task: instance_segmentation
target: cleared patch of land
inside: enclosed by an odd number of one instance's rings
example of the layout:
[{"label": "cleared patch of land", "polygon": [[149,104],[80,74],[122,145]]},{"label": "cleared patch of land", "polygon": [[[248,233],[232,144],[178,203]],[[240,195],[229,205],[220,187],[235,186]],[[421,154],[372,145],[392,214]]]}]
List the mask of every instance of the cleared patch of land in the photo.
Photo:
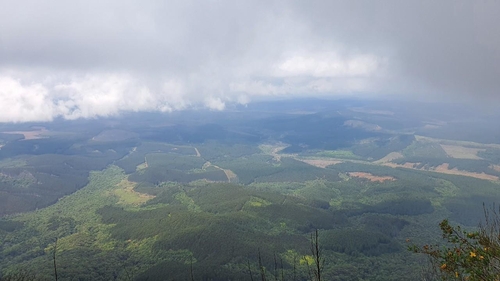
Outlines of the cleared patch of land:
[{"label": "cleared patch of land", "polygon": [[478,160],[483,159],[476,155],[480,151],[485,151],[485,149],[479,148],[466,147],[462,146],[454,145],[440,144],[440,145],[450,157],[454,158],[467,159],[471,159]]},{"label": "cleared patch of land", "polygon": [[491,168],[496,171],[499,171],[500,173],[500,165],[491,165]]},{"label": "cleared patch of land", "polygon": [[16,168],[26,166],[27,164],[25,160],[17,159],[6,159],[0,161],[0,168]]},{"label": "cleared patch of land", "polygon": [[195,146],[194,150],[195,148],[196,155],[197,157],[201,157],[201,155],[197,148]]},{"label": "cleared patch of land", "polygon": [[147,168],[148,168],[148,166],[147,162],[145,162],[141,164],[136,167],[136,170],[143,170]]},{"label": "cleared patch of land", "polygon": [[415,134],[415,139],[418,141],[424,141],[437,143],[447,145],[463,146],[467,147],[480,148],[496,148],[500,149],[500,144],[487,144],[468,141],[460,141],[444,139],[433,138],[424,136],[416,135]]},{"label": "cleared patch of land", "polygon": [[44,134],[48,133],[48,129],[47,131],[46,128],[42,127],[37,127],[37,130],[27,131],[9,131],[3,132],[1,133],[10,134],[21,134],[24,136],[24,140],[28,140],[45,138],[48,137]]},{"label": "cleared patch of land", "polygon": [[228,179],[228,182],[231,183],[237,182],[238,177],[237,176],[234,172],[228,169],[222,169],[226,175]]},{"label": "cleared patch of land", "polygon": [[459,170],[455,168],[453,169],[449,169],[449,163],[445,163],[433,169],[435,170],[435,171],[447,174],[459,175],[463,175],[488,180],[498,180],[500,179],[496,176],[490,175],[484,173],[476,173],[465,171]]},{"label": "cleared patch of land", "polygon": [[134,205],[140,205],[153,198],[154,196],[147,194],[136,192],[134,189],[136,183],[128,181],[127,179],[123,179],[117,186],[118,188],[113,191],[115,195],[119,198],[119,204]]},{"label": "cleared patch of land", "polygon": [[322,168],[326,168],[328,166],[337,164],[342,163],[342,161],[334,159],[305,159],[295,158],[296,160],[301,161],[310,165]]},{"label": "cleared patch of land", "polygon": [[[210,167],[213,167],[217,169],[222,170],[225,174],[228,180],[228,183],[237,183],[238,181],[238,177],[233,171],[228,169],[224,169],[216,165],[214,165],[210,162],[208,161],[202,166],[202,170],[205,170]],[[211,182],[209,181],[207,180],[207,182]]]},{"label": "cleared patch of land", "polygon": [[349,159],[360,159],[361,157],[357,155],[355,155],[352,151],[348,150],[325,150],[317,153],[317,156],[324,157],[332,158]]},{"label": "cleared patch of land", "polygon": [[497,181],[499,180],[499,177],[492,175],[487,174],[483,172],[484,173],[478,173],[460,170],[454,168],[449,170],[449,164],[445,163],[438,166],[430,169],[420,168],[421,169],[415,168],[421,164],[419,163],[414,163],[408,162],[404,164],[388,163],[384,163],[383,165],[395,168],[399,167],[418,170],[423,170],[436,172],[446,174],[466,176],[471,177],[488,180]]},{"label": "cleared patch of land", "polygon": [[271,145],[265,144],[267,145],[259,145],[259,147],[263,152],[272,156],[276,162],[280,162],[283,155],[279,155],[278,153],[282,150],[289,146],[288,145],[280,144],[275,145]]},{"label": "cleared patch of land", "polygon": [[393,160],[405,157],[399,152],[391,152],[384,157],[376,161],[374,161],[374,163],[379,164],[390,162]]},{"label": "cleared patch of land", "polygon": [[369,131],[378,131],[382,130],[382,127],[378,126],[380,125],[373,124],[358,120],[348,120],[344,122],[345,127],[346,126],[350,126],[354,128],[362,128]]},{"label": "cleared patch of land", "polygon": [[393,177],[389,176],[376,176],[370,173],[362,172],[349,172],[348,175],[352,177],[355,177],[367,179],[373,182],[377,182],[392,181],[397,180]]},{"label": "cleared patch of land", "polygon": [[376,124],[373,124],[358,120],[348,120],[344,122],[345,127],[346,126],[350,126],[354,128],[362,128],[368,131],[379,131],[383,128]]}]

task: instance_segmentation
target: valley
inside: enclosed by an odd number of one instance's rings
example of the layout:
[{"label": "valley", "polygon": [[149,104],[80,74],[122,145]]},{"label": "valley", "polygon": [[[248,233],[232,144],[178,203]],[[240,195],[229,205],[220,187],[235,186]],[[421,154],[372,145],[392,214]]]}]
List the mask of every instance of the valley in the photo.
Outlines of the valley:
[{"label": "valley", "polygon": [[[259,259],[268,280],[282,275],[285,280],[308,280],[311,267],[310,236],[317,228],[325,261],[323,276],[328,280],[418,280],[424,269],[425,257],[410,253],[406,248],[412,243],[420,244],[440,241],[438,223],[445,218],[466,228],[475,228],[483,215],[482,206],[494,204],[500,194],[500,144],[488,142],[496,132],[484,132],[483,140],[452,135],[447,139],[426,132],[429,118],[435,120],[435,116],[410,116],[389,106],[349,101],[321,101],[306,109],[302,104],[266,104],[275,108],[272,114],[259,111],[259,107],[249,107],[223,113],[201,112],[124,116],[109,120],[89,120],[76,126],[69,121],[43,125],[50,134],[45,138],[26,138],[22,133],[41,124],[29,124],[0,128],[3,146],[0,152],[0,277],[22,271],[33,273],[40,280],[52,280],[54,253],[57,259],[59,280],[185,280],[252,280],[260,271]],[[308,114],[294,114],[297,107],[303,108]]]}]

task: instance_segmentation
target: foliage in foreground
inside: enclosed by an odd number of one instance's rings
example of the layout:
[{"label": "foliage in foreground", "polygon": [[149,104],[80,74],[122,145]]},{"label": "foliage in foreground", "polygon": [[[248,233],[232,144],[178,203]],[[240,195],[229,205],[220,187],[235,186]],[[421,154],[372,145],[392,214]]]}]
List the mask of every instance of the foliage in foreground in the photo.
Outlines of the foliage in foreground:
[{"label": "foliage in foreground", "polygon": [[432,266],[432,275],[442,280],[466,280],[471,281],[482,280],[500,280],[500,218],[498,213],[494,210],[491,212],[485,209],[485,223],[480,225],[479,230],[475,231],[468,231],[464,230],[459,226],[452,226],[447,220],[443,220],[440,224],[443,238],[448,242],[446,246],[430,245],[424,245],[423,247],[411,246],[410,250],[428,255]]}]

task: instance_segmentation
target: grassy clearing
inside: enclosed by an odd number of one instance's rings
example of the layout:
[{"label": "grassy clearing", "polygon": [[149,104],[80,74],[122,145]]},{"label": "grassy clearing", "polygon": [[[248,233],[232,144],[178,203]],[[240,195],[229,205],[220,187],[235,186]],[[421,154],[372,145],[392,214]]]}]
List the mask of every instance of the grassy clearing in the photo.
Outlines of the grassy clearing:
[{"label": "grassy clearing", "polygon": [[288,145],[281,144],[277,144],[275,145],[260,145],[258,146],[261,151],[265,154],[270,155],[272,156],[275,162],[280,163],[281,161],[281,157],[284,156],[291,156],[289,155],[283,155],[278,153],[288,147]]},{"label": "grassy clearing", "polygon": [[137,166],[136,170],[138,171],[143,170],[147,168],[148,168],[148,166],[147,162],[145,162]]},{"label": "grassy clearing", "polygon": [[345,159],[362,159],[362,158],[356,155],[351,151],[347,150],[327,150],[319,152],[316,154],[317,156],[326,157],[336,158]]},{"label": "grassy clearing", "polygon": [[137,206],[142,204],[151,199],[155,197],[154,196],[147,194],[140,193],[133,190],[135,189],[136,183],[128,181],[126,178],[117,185],[117,189],[114,190],[114,194],[119,198],[118,204],[133,205]]},{"label": "grassy clearing", "polygon": [[223,170],[226,175],[228,179],[228,182],[231,183],[236,183],[238,182],[238,178],[236,174],[232,171],[228,169],[223,169]]},{"label": "grassy clearing", "polygon": [[201,212],[201,208],[196,204],[192,198],[188,196],[185,192],[179,192],[174,196],[176,200],[177,200],[187,207],[188,209],[189,210],[195,212]]},{"label": "grassy clearing", "polygon": [[433,188],[438,192],[444,197],[453,197],[457,195],[459,191],[459,188],[451,182],[447,180],[442,179],[438,179],[437,181],[438,185]]},{"label": "grassy clearing", "polygon": [[343,162],[339,160],[327,159],[306,159],[294,158],[297,160],[308,164],[313,166],[321,168],[325,168],[331,165],[342,163]]},{"label": "grassy clearing", "polygon": [[415,135],[416,140],[419,141],[424,141],[437,143],[447,145],[461,146],[477,148],[496,148],[500,149],[500,144],[486,144],[468,141],[461,141],[442,139],[427,137],[423,136]]},{"label": "grassy clearing", "polygon": [[264,199],[258,197],[252,196],[245,204],[245,206],[258,207],[263,207],[271,205],[272,203]]},{"label": "grassy clearing", "polygon": [[418,157],[439,158],[446,158],[448,155],[441,146],[437,143],[425,141],[415,141],[401,152],[406,157]]},{"label": "grassy clearing", "polygon": [[263,153],[267,154],[271,154],[276,153],[288,147],[288,145],[280,144],[274,144],[276,145],[268,144],[263,144],[258,146],[258,147]]},{"label": "grassy clearing", "polygon": [[14,159],[16,160],[10,159],[6,159],[1,161],[0,162],[0,168],[16,168],[23,167],[27,165],[26,161],[21,159]]},{"label": "grassy clearing", "polygon": [[475,148],[468,147],[453,145],[449,145],[441,144],[441,146],[450,157],[454,158],[469,159],[478,160],[483,159],[476,154],[480,151],[484,151],[487,149]]},{"label": "grassy clearing", "polygon": [[404,157],[402,153],[398,152],[391,152],[384,157],[376,161],[374,161],[374,163],[379,164],[390,162],[397,159],[402,158]]}]

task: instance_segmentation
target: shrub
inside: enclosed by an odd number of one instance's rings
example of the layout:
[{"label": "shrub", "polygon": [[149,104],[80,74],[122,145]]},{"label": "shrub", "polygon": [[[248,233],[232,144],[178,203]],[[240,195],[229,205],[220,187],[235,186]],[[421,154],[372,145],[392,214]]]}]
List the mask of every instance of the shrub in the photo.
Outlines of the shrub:
[{"label": "shrub", "polygon": [[448,242],[446,246],[430,245],[425,245],[421,247],[413,245],[409,249],[417,253],[423,253],[429,256],[434,274],[442,280],[466,280],[470,281],[483,280],[500,280],[500,218],[498,214],[495,210],[489,211],[485,209],[485,220],[476,231],[468,231],[464,230],[459,226],[451,226],[448,220],[443,220],[440,224],[443,238]]}]

